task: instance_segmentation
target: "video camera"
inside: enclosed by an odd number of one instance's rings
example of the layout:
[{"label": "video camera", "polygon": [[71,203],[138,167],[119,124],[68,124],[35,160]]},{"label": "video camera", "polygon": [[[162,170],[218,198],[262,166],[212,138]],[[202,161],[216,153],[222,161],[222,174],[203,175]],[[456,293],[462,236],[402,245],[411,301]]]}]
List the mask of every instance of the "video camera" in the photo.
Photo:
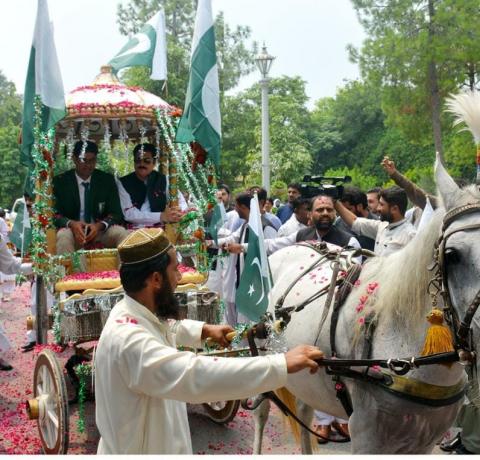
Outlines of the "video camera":
[{"label": "video camera", "polygon": [[[320,195],[326,195],[331,197],[336,200],[342,198],[344,189],[344,184],[348,183],[352,180],[350,176],[338,177],[317,176],[305,175],[301,184],[300,185],[300,190],[302,198],[311,198]],[[312,183],[317,185],[309,185]]]}]

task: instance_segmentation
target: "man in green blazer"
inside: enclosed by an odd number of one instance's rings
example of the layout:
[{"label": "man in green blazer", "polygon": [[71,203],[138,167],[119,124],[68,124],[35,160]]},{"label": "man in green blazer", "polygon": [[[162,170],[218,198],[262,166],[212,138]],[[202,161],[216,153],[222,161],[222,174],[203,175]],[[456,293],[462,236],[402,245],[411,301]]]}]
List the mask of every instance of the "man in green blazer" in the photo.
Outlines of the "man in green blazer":
[{"label": "man in green blazer", "polygon": [[98,151],[97,145],[91,141],[79,141],[74,145],[73,156],[75,168],[53,178],[53,191],[55,202],[55,217],[54,221],[57,228],[57,254],[70,253],[91,243],[100,242],[106,247],[116,247],[128,234],[127,230],[121,226],[123,220],[118,193],[114,177],[110,174],[95,169]]}]

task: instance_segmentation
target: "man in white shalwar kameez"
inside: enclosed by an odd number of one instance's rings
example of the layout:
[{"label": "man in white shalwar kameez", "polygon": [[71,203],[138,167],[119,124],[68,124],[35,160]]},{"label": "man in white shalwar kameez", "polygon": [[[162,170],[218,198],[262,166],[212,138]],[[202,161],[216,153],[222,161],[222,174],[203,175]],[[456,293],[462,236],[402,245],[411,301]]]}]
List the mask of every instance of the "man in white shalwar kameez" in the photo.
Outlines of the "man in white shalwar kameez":
[{"label": "man in white shalwar kameez", "polygon": [[98,454],[193,454],[185,402],[198,403],[221,400],[236,400],[285,386],[287,374],[307,368],[313,373],[319,367],[315,360],[321,359],[323,355],[317,347],[299,346],[286,353],[252,358],[216,358],[196,355],[192,352],[176,350],[178,346],[200,347],[203,340],[209,337],[224,347],[228,344],[226,334],[232,330],[231,326],[209,325],[199,321],[185,320],[171,325],[164,318],[175,318],[179,311],[173,292],[180,277],[175,250],[160,229],[140,229],[128,236],[118,247],[121,263],[120,274],[126,297],[114,307],[102,332],[96,353],[95,364],[96,423],[101,436],[98,448]]},{"label": "man in white shalwar kameez", "polygon": [[[32,265],[29,263],[22,263],[21,259],[14,257],[9,249],[3,236],[0,234],[0,271],[5,274],[12,275],[20,273],[27,275],[32,274]],[[0,355],[11,349],[11,345],[2,326],[0,324]],[[14,368],[0,356],[0,371],[9,371]]]}]

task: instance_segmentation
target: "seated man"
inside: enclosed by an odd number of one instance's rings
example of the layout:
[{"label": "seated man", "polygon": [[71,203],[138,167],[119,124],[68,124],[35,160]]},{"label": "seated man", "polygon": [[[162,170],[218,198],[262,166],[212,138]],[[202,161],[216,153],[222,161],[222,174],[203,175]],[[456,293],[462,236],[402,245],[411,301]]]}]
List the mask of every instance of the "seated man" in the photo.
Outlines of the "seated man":
[{"label": "seated man", "polygon": [[55,202],[55,216],[54,223],[58,230],[56,254],[70,253],[91,243],[100,242],[106,247],[115,248],[128,234],[127,230],[119,225],[123,222],[117,188],[114,177],[110,174],[95,169],[98,151],[97,145],[91,141],[86,142],[83,159],[81,155],[84,145],[83,141],[79,141],[74,145],[73,156],[75,168],[56,176],[53,180],[53,191]]},{"label": "seated man", "polygon": [[167,206],[168,200],[168,181],[166,176],[155,170],[157,157],[155,145],[148,143],[136,145],[133,151],[134,159],[134,172],[116,180],[123,214],[130,228],[154,227],[162,223],[174,223],[179,221],[183,215],[182,211],[186,210],[188,206],[182,193],[178,192],[178,200],[180,208]]}]

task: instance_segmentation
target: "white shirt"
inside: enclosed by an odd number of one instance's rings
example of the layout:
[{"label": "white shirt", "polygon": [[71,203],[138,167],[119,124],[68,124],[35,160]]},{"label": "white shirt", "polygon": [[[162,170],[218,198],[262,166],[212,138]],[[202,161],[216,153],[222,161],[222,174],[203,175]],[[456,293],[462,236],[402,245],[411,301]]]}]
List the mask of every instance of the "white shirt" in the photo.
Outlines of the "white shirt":
[{"label": "white shirt", "polygon": [[[296,240],[298,231],[287,236],[273,239],[266,239],[264,240],[267,255],[270,255],[280,249],[296,244],[297,242]],[[351,237],[348,243],[348,246],[359,249],[361,248],[360,244],[356,238]],[[322,241],[321,236],[317,233],[317,241]]]},{"label": "white shirt", "polygon": [[130,297],[126,296],[112,310],[100,338],[95,356],[96,423],[101,436],[97,454],[192,454],[192,448],[186,406],[185,402],[202,403],[213,401],[241,399],[284,386],[287,379],[286,358],[281,354],[250,358],[228,358],[197,356],[193,352],[176,350],[177,345],[199,347],[203,322],[184,320],[172,327],[157,318],[153,313]]},{"label": "white shirt", "polygon": [[1,218],[0,219],[0,234],[4,237],[5,241],[9,242],[8,241],[9,228],[7,223],[6,223],[5,219]]},{"label": "white shirt", "polygon": [[287,236],[293,233],[296,233],[297,231],[307,227],[306,225],[298,221],[295,212],[280,228],[278,231],[278,237],[282,237]]},{"label": "white shirt", "polygon": [[[133,225],[134,228],[141,228],[147,226],[152,226],[161,223],[161,212],[152,212],[148,198],[146,198],[140,209],[133,205],[130,196],[119,179],[115,177],[118,190],[123,215],[125,220]],[[188,210],[188,206],[182,193],[178,190],[178,196],[179,206],[182,211]],[[167,177],[166,188],[167,202],[168,200],[168,179]]]},{"label": "white shirt", "polygon": [[416,231],[412,224],[405,219],[395,223],[390,223],[383,221],[375,220],[364,218],[357,218],[352,225],[352,229],[355,233],[375,239],[375,247],[374,252],[379,256],[387,256],[403,248],[416,235]]},{"label": "white shirt", "polygon": [[9,275],[14,274],[21,273],[25,275],[29,275],[33,273],[31,263],[21,263],[21,259],[14,257],[9,249],[6,244],[5,238],[0,235],[0,272]]}]

